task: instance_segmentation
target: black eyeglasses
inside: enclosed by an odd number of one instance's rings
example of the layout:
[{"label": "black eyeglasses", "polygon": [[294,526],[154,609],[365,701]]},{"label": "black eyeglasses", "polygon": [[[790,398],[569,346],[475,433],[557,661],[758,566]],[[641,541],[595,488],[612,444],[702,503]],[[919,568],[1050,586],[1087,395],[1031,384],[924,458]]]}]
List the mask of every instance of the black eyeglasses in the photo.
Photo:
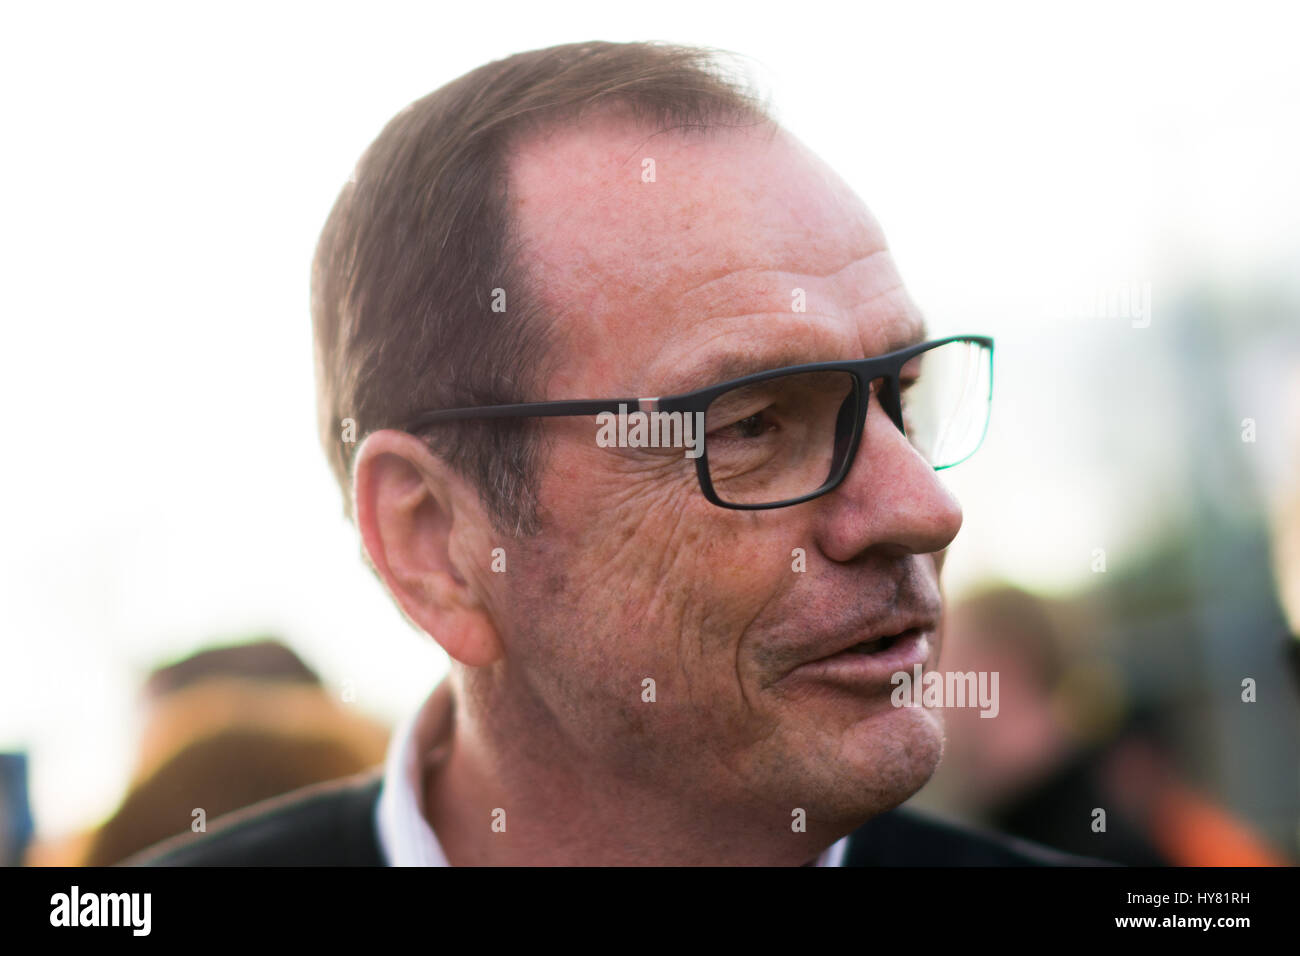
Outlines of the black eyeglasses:
[{"label": "black eyeglasses", "polygon": [[631,412],[654,418],[664,434],[690,435],[692,422],[704,422],[695,463],[700,486],[707,500],[726,509],[761,510],[799,504],[834,490],[848,474],[859,448],[872,392],[892,421],[936,471],[961,463],[977,450],[987,430],[991,404],[993,339],[965,334],[927,342],[864,360],[805,364],[756,373],[688,393],[664,397],[558,401],[429,411],[416,417],[403,429],[414,434],[442,421],[497,418],[626,415]]}]

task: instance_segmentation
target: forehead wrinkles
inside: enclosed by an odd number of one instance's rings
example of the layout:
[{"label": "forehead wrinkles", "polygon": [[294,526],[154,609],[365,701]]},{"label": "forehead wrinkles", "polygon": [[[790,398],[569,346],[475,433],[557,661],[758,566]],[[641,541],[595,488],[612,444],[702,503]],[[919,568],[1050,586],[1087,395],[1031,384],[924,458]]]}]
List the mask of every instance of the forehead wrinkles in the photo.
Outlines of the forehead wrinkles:
[{"label": "forehead wrinkles", "polygon": [[749,268],[717,276],[690,287],[678,296],[677,303],[683,312],[698,314],[737,314],[767,311],[793,311],[794,289],[802,289],[807,297],[807,312],[830,313],[840,310],[849,311],[865,305],[899,285],[898,277],[886,248],[882,245],[851,258],[846,264],[822,273],[785,271],[777,269]]},{"label": "forehead wrinkles", "polygon": [[884,353],[921,334],[925,325],[922,313],[906,289],[887,249],[877,257],[880,267],[874,281],[859,288],[859,296],[854,303],[850,313],[858,331],[863,358]]},{"label": "forehead wrinkles", "polygon": [[[695,352],[734,337],[739,348],[758,347],[774,337],[797,336],[808,345],[809,360],[864,357],[882,352],[893,342],[906,337],[920,325],[920,313],[907,295],[887,249],[878,248],[823,276],[744,270],[698,285],[681,298],[672,315],[671,329],[681,349],[657,350],[650,367],[666,373],[674,351]],[[806,294],[806,313],[791,310],[793,289],[802,288]]]}]

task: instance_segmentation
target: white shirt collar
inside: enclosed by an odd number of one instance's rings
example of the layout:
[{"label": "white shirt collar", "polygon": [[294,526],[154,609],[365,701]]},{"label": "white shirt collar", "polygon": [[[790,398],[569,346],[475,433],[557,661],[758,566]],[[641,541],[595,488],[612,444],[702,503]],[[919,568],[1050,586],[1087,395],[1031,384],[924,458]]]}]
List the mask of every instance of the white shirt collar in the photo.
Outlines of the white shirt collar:
[{"label": "white shirt collar", "polygon": [[452,713],[449,682],[444,679],[420,708],[396,729],[388,746],[381,792],[376,808],[377,830],[382,853],[390,866],[449,866],[448,861],[432,828],[423,814],[424,781],[427,771],[445,760],[450,737]]},{"label": "white shirt collar", "polygon": [[[420,708],[397,728],[388,746],[380,797],[376,806],[376,824],[381,849],[390,866],[449,866],[439,842],[423,811],[426,775],[443,762],[448,754],[452,727],[450,683],[444,679]],[[847,835],[825,850],[818,858],[816,866],[842,867],[849,840]]]}]

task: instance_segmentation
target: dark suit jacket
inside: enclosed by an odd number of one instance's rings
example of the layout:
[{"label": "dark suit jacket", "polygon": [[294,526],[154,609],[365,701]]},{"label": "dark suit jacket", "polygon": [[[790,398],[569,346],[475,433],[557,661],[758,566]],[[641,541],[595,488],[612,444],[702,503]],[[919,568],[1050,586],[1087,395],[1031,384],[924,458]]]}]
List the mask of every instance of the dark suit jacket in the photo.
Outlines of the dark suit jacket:
[{"label": "dark suit jacket", "polygon": [[[376,831],[375,810],[382,780],[377,773],[369,773],[306,788],[221,817],[208,833],[186,833],[166,841],[125,862],[129,865],[175,866],[385,866]],[[1105,865],[1101,861],[1063,854],[1038,845],[945,822],[902,807],[873,818],[851,835],[844,866],[1044,866]]]}]

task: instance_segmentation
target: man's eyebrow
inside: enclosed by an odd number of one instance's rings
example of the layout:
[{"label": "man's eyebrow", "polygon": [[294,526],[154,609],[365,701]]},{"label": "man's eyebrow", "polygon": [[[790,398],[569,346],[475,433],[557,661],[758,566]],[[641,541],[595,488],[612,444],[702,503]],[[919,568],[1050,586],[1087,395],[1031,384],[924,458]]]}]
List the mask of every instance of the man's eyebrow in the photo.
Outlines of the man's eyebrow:
[{"label": "man's eyebrow", "polygon": [[811,357],[806,346],[793,343],[786,347],[755,352],[721,351],[706,355],[673,375],[666,385],[663,394],[681,394],[768,370],[832,359]]},{"label": "man's eyebrow", "polygon": [[[678,372],[665,382],[660,395],[682,394],[757,373],[791,366],[845,360],[843,356],[819,355],[809,351],[807,344],[792,341],[775,348],[745,352],[730,350],[707,354]],[[926,330],[923,323],[904,333],[897,333],[889,339],[884,349],[875,354],[880,355],[906,348],[926,340]]]}]

